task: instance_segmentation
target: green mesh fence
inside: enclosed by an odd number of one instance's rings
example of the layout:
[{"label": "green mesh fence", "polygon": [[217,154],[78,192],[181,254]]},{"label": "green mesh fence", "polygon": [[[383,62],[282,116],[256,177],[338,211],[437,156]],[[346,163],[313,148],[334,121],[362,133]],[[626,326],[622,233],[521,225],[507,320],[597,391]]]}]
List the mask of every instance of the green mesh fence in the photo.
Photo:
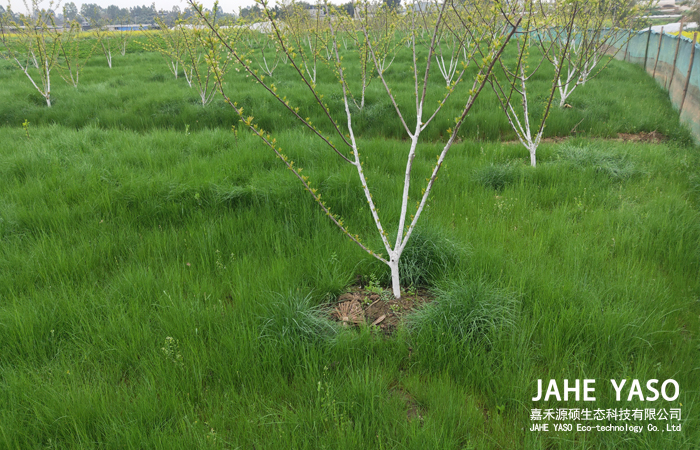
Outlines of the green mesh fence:
[{"label": "green mesh fence", "polygon": [[621,38],[608,53],[616,52],[615,58],[640,65],[666,89],[675,108],[679,110],[681,122],[688,124],[696,140],[700,144],[700,54],[700,46],[687,38],[647,30],[633,34],[631,39]]}]

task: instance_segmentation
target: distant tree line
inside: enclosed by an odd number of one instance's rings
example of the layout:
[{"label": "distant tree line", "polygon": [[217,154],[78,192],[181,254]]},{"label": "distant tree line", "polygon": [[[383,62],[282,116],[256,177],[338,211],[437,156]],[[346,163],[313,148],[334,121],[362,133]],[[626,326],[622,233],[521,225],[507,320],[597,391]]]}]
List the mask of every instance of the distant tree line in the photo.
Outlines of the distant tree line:
[{"label": "distant tree line", "polygon": [[[182,10],[178,5],[169,10],[162,9],[157,10],[154,2],[149,6],[139,6],[128,8],[123,8],[115,5],[111,5],[105,8],[93,3],[87,3],[78,8],[74,1],[64,4],[62,11],[45,11],[55,19],[57,27],[69,22],[76,21],[80,23],[87,23],[140,24],[156,25],[155,17],[157,17],[170,27],[179,19],[185,19],[194,15],[194,11],[189,7]],[[0,6],[0,16],[8,12],[15,20],[19,20],[20,14],[27,14],[26,10],[19,11]],[[217,14],[220,19],[234,19],[238,15],[231,13],[225,13],[219,10]],[[38,11],[34,11],[32,15],[37,16]]]},{"label": "distant tree line", "polygon": [[[186,19],[192,17],[195,13],[191,6],[182,10],[178,5],[169,10],[162,9],[157,10],[154,2],[149,6],[139,6],[128,8],[123,8],[115,5],[111,5],[105,8],[93,3],[85,3],[79,9],[73,1],[65,4],[60,12],[48,11],[49,15],[53,16],[56,24],[60,26],[67,22],[76,21],[80,23],[84,23],[141,24],[156,25],[156,16],[165,24],[171,26],[179,19]],[[262,9],[256,4],[239,9],[237,13],[226,13],[220,10],[217,14],[219,20],[234,20],[240,18],[250,21],[263,18]],[[350,16],[354,16],[354,8],[352,0],[339,6]],[[295,3],[305,9],[310,10],[317,7],[313,4],[303,0]],[[398,9],[402,0],[381,0],[394,9]],[[276,5],[273,9],[280,20],[285,17],[286,11]],[[18,21],[19,11],[6,10]],[[6,9],[0,6],[0,15],[5,13]],[[20,12],[26,14],[26,10]],[[38,14],[35,10],[34,15]]]}]

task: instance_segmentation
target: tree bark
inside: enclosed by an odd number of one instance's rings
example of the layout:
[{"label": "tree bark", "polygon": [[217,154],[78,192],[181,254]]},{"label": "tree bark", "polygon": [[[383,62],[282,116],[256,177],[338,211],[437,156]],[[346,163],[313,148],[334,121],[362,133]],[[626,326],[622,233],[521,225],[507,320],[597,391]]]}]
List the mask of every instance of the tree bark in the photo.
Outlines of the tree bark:
[{"label": "tree bark", "polygon": [[389,266],[391,270],[392,286],[392,293],[396,299],[400,298],[401,294],[400,287],[399,264],[399,257],[395,252],[390,256]]}]

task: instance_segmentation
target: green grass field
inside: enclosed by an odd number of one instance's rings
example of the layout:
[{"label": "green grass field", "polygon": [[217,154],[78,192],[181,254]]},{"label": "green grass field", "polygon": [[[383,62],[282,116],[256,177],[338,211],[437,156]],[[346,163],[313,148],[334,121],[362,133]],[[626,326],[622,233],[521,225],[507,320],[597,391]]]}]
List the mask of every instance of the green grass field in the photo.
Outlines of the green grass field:
[{"label": "green grass field", "polygon": [[[231,130],[237,119],[219,98],[204,109],[183,79],[175,80],[159,55],[131,50],[126,57],[115,56],[112,71],[98,55],[90,61],[76,90],[54,76],[51,109],[10,61],[0,59],[0,449],[145,449],[691,449],[700,447],[698,377],[700,366],[700,154],[662,89],[638,67],[617,61],[569,98],[573,108],[553,111],[545,136],[567,136],[576,125],[576,136],[564,142],[541,144],[537,168],[528,167],[529,155],[514,139],[494,95],[485,88],[442,170],[414,246],[430,241],[453,261],[432,277],[436,300],[410,316],[394,336],[386,337],[369,327],[345,329],[320,317],[317,307],[333,300],[358,278],[387,280],[388,272],[337,230],[287,169],[252,135]],[[353,170],[300,128],[248,80],[231,78],[231,90],[314,181],[331,207],[357,233],[378,248],[362,191]],[[357,123],[370,182],[385,222],[397,218],[406,144],[378,80],[369,88],[367,109]],[[644,424],[642,433],[575,431],[530,432],[532,408],[682,409],[681,432],[647,431],[647,422],[665,430],[665,421],[601,420],[592,424]],[[625,401],[616,401],[609,379],[676,379],[681,393],[675,401]],[[533,402],[538,379],[596,379],[596,402]],[[435,146],[429,142],[419,147],[414,179],[425,179],[435,159]],[[657,144],[614,141],[616,133],[661,132],[670,140]],[[280,67],[277,81],[303,109],[300,90]],[[408,81],[395,78],[396,90],[402,102],[411,102]],[[453,113],[425,132],[436,143]],[[334,109],[342,105],[329,83],[327,98]],[[321,116],[307,113],[323,128]]]}]

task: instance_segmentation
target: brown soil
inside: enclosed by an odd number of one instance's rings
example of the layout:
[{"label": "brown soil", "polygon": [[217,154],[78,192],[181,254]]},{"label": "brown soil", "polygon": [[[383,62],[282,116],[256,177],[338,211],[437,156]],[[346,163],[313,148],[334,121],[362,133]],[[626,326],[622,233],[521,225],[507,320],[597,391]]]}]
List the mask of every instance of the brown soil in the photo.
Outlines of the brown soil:
[{"label": "brown soil", "polygon": [[642,132],[634,134],[622,133],[618,133],[618,138],[612,140],[627,141],[634,142],[657,143],[667,141],[668,139],[666,136],[656,131],[653,131],[648,133]]},{"label": "brown soil", "polygon": [[[629,142],[656,143],[664,142],[668,140],[668,137],[656,131],[651,132],[629,133],[618,133],[618,137],[614,138],[604,138],[605,140]],[[568,140],[570,136],[564,137],[550,137],[541,139],[541,143],[560,143]],[[520,144],[520,141],[514,140],[516,141],[505,141],[506,144]]]},{"label": "brown soil", "polygon": [[331,306],[331,318],[348,326],[363,324],[378,327],[384,334],[389,335],[393,333],[405,314],[417,308],[424,303],[432,301],[433,297],[431,293],[423,288],[410,293],[403,291],[400,299],[394,299],[390,291],[386,290],[381,294],[355,285],[346,293],[342,294]]}]

